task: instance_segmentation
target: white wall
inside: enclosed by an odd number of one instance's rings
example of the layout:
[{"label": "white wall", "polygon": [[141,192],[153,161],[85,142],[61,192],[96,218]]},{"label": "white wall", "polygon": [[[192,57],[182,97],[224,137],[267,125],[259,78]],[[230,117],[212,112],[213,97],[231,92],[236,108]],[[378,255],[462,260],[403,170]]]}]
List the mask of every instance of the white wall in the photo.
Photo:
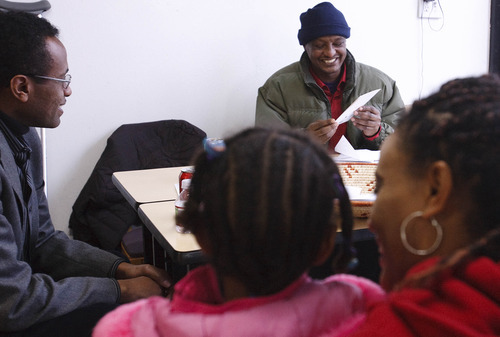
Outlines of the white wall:
[{"label": "white wall", "polygon": [[[209,136],[223,137],[253,123],[257,88],[275,71],[299,59],[302,50],[297,41],[300,13],[321,1],[317,0],[196,0],[188,1],[176,0],[49,0],[53,8],[43,15],[61,29],[61,39],[68,49],[73,95],[68,99],[60,128],[47,131],[47,178],[49,202],[55,227],[66,231],[71,207],[103,150],[108,136],[121,124],[168,119],[185,119],[206,131]],[[439,29],[443,21],[417,20],[417,0],[333,0],[334,5],[342,11],[352,29],[348,47],[358,61],[378,67],[396,79],[406,104],[435,90],[445,81],[453,78],[486,73],[488,68],[490,0],[477,0],[469,8],[470,0],[440,0],[444,13],[444,25]]]}]

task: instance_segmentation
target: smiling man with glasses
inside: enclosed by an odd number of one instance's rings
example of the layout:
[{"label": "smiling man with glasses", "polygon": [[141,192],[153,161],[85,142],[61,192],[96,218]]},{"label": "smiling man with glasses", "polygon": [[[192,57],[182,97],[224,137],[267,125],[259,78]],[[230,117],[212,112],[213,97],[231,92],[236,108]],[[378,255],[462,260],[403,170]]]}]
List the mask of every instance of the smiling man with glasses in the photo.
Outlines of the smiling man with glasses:
[{"label": "smiling man with glasses", "polygon": [[63,112],[62,107],[72,93],[66,50],[58,37],[58,30],[47,21],[32,14],[0,12],[0,300],[0,336],[90,336],[91,331],[98,319],[121,303],[160,294],[170,285],[165,271],[149,265],[132,265],[121,258],[80,241],[70,239],[65,233],[55,230],[50,217],[48,205],[44,191],[41,145],[35,127],[54,128],[58,126]]}]

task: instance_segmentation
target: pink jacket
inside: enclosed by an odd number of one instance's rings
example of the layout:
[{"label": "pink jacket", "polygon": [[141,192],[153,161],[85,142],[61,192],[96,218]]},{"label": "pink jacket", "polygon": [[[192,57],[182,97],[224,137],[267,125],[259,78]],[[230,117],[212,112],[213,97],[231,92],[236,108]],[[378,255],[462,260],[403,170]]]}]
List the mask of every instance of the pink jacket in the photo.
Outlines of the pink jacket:
[{"label": "pink jacket", "polygon": [[327,336],[341,336],[349,333],[365,320],[366,307],[384,299],[385,295],[379,286],[368,280],[350,275],[335,275],[321,281],[311,279],[306,274],[277,294],[263,297],[247,298],[224,302],[220,292],[214,270],[209,266],[202,266],[193,270],[183,279],[176,284],[174,297],[171,301],[160,297],[155,297],[124,305],[107,315],[99,322],[94,331],[93,337],[117,337],[140,336],[156,337],[163,336],[214,336],[221,337],[250,336],[254,337],[265,336],[312,336],[316,337]]}]

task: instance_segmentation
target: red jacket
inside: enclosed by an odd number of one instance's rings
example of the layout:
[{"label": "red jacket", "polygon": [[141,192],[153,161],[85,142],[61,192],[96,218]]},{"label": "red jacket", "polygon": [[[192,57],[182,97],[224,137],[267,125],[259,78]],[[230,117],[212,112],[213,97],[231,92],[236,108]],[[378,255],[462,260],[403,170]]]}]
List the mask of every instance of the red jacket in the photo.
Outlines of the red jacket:
[{"label": "red jacket", "polygon": [[[371,306],[366,323],[352,336],[441,336],[500,336],[500,263],[487,258],[481,257],[469,263],[463,271],[457,275],[446,275],[431,289],[411,289],[407,288],[391,293],[386,301]],[[423,270],[436,263],[437,259],[429,259],[411,269],[407,276]]]}]

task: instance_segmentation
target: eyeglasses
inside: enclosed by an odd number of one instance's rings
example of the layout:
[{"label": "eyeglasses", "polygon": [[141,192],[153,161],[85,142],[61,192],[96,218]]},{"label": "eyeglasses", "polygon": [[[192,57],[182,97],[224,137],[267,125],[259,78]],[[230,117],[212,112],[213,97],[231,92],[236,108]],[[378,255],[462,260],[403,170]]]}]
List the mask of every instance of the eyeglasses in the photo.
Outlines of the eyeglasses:
[{"label": "eyeglasses", "polygon": [[32,75],[32,77],[43,79],[56,81],[61,82],[63,82],[63,88],[66,89],[69,87],[72,78],[70,74],[66,74],[64,78],[65,79],[61,79],[52,77],[37,75]]}]

